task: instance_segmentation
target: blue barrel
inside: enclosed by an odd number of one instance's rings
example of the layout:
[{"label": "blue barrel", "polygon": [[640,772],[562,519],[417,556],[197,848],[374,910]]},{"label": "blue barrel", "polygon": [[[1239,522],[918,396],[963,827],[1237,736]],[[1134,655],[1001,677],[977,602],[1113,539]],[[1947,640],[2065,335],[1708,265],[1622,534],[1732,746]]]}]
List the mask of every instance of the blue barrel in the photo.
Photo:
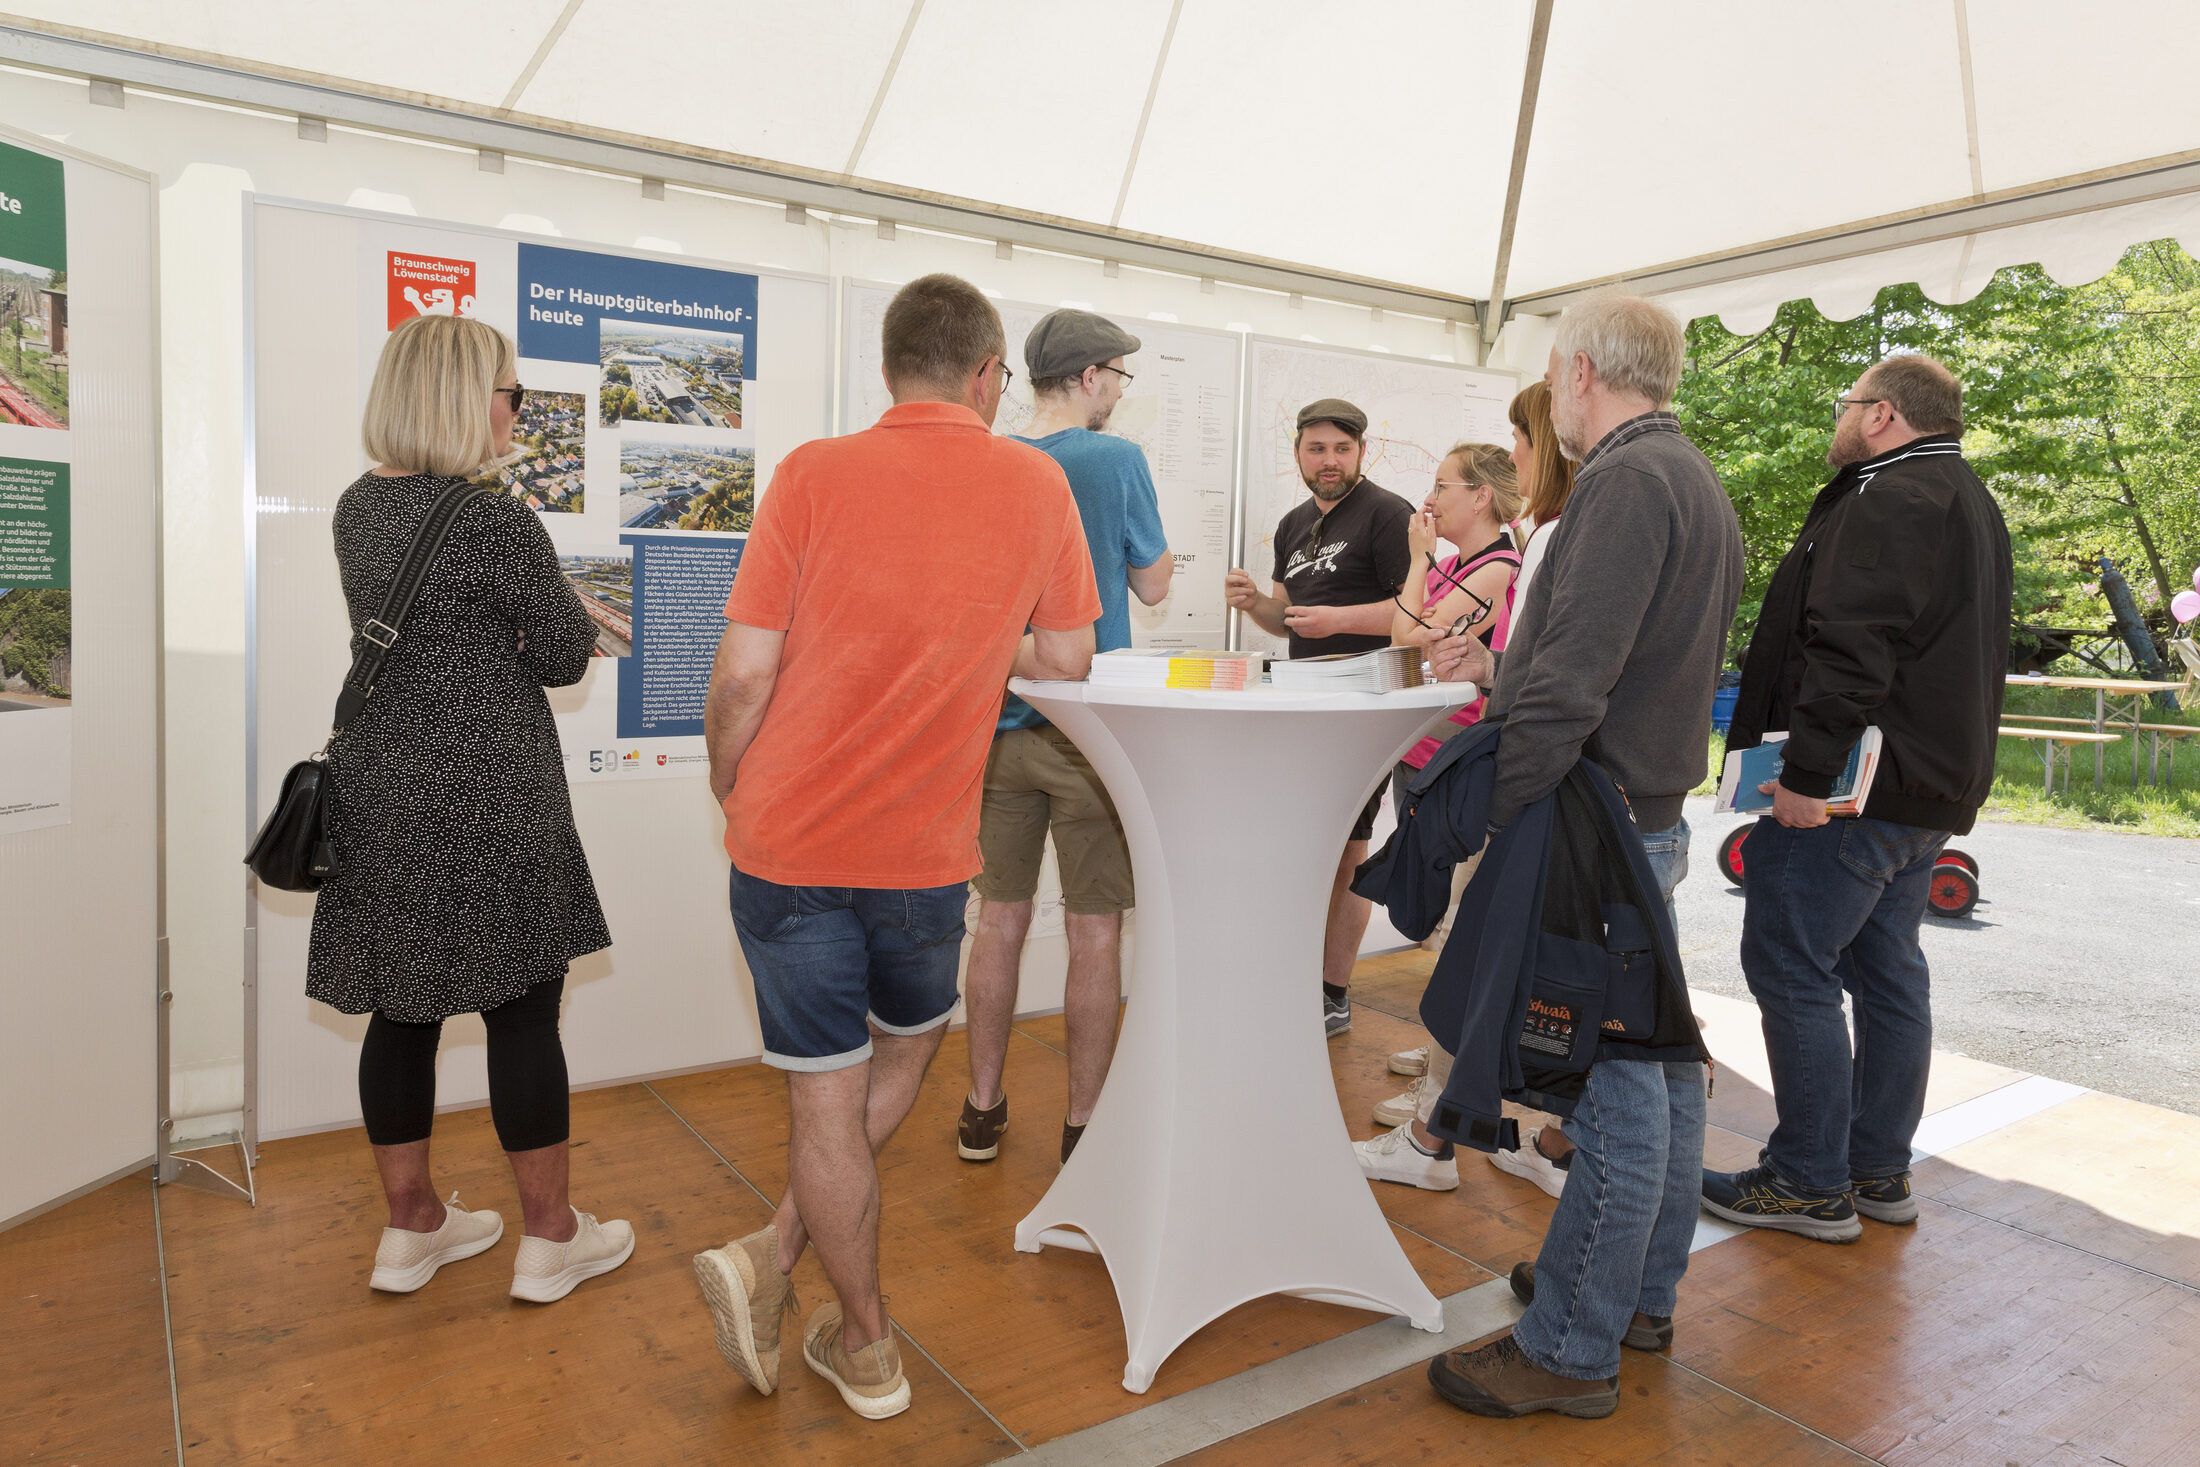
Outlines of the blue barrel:
[{"label": "blue barrel", "polygon": [[1722,737],[1727,734],[1737,705],[1739,691],[1738,687],[1719,687],[1715,693],[1712,712],[1712,722],[1715,729]]}]

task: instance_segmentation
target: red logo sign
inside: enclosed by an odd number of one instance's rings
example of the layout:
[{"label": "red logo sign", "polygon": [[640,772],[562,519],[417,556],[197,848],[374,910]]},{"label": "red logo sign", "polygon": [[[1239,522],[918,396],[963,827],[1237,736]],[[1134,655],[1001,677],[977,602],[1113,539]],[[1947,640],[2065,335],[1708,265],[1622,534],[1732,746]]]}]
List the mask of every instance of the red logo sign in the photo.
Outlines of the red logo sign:
[{"label": "red logo sign", "polygon": [[668,761],[668,755],[660,753],[657,757],[656,762],[661,767],[666,765]]},{"label": "red logo sign", "polygon": [[468,317],[476,315],[477,288],[476,267],[473,261],[455,260],[392,251],[388,252],[388,327],[392,329],[417,315],[454,315]]}]

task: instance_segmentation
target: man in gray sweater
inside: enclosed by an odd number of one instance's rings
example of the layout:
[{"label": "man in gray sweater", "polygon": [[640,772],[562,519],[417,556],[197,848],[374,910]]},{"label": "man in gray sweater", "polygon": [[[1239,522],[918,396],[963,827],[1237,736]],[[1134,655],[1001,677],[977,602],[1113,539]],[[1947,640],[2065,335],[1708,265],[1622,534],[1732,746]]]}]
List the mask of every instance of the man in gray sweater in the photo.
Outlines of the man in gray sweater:
[{"label": "man in gray sweater", "polygon": [[[1705,777],[1712,697],[1743,580],[1743,551],[1735,513],[1711,466],[1667,410],[1683,366],[1682,326],[1664,309],[1642,298],[1604,295],[1571,308],[1561,320],[1547,375],[1560,450],[1578,464],[1575,490],[1500,655],[1467,636],[1439,643],[1432,654],[1439,678],[1493,684],[1490,716],[1504,721],[1492,818],[1499,827],[1554,789],[1580,756],[1596,760],[1623,789],[1668,902],[1687,865],[1683,797]],[[1620,1346],[1664,1349],[1696,1224],[1705,1112],[1702,1066],[1643,1062],[1597,1064],[1564,1133],[1577,1147],[1537,1264],[1515,1267],[1512,1287],[1530,1306],[1511,1334],[1479,1349],[1453,1351],[1431,1363],[1430,1381],[1448,1401],[1481,1415],[1518,1416],[1541,1410],[1598,1418],[1616,1409]]]}]

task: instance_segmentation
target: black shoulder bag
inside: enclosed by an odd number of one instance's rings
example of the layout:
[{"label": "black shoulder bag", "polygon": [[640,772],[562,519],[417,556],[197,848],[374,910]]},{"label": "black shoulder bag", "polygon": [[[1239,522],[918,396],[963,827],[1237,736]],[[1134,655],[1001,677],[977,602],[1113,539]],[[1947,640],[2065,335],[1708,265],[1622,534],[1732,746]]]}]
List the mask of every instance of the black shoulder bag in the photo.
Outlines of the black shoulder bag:
[{"label": "black shoulder bag", "polygon": [[293,765],[285,776],[273,808],[243,859],[263,884],[289,891],[316,891],[337,868],[336,856],[324,828],[331,791],[331,775],[325,760],[329,748],[366,703],[385,660],[397,641],[426,575],[456,519],[474,495],[485,492],[474,484],[461,482],[450,487],[433,504],[414,535],[375,615],[360,630],[354,660],[337,697],[331,735],[320,751]]}]

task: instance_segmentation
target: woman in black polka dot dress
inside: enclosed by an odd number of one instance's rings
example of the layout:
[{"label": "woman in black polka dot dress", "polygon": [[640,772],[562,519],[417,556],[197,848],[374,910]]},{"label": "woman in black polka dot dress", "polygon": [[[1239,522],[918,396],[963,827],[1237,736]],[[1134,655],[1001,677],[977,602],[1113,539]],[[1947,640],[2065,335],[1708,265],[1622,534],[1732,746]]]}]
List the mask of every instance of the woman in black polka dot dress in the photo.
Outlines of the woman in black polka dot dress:
[{"label": "woman in black polka dot dress", "polygon": [[[372,1286],[400,1293],[421,1287],[440,1265],[487,1250],[503,1233],[500,1215],[441,1202],[427,1158],[441,1020],[478,1011],[486,1022],[492,1120],[515,1173],[526,1225],[511,1292],[544,1303],[624,1261],[633,1247],[631,1227],[574,1211],[567,1200],[568,1082],[557,1016],[568,961],[611,942],[573,817],[557,732],[543,688],[577,683],[587,669],[596,632],[533,511],[501,494],[480,494],[459,513],[363,708],[331,746],[328,830],[337,865],[316,899],[306,992],[346,1014],[372,1013],[359,1064],[363,1114],[390,1207]],[[417,527],[443,492],[507,450],[522,395],[510,340],[479,321],[422,316],[391,334],[371,388],[364,438],[376,465],[342,494],[332,522],[336,555],[354,633],[376,612]]]}]

